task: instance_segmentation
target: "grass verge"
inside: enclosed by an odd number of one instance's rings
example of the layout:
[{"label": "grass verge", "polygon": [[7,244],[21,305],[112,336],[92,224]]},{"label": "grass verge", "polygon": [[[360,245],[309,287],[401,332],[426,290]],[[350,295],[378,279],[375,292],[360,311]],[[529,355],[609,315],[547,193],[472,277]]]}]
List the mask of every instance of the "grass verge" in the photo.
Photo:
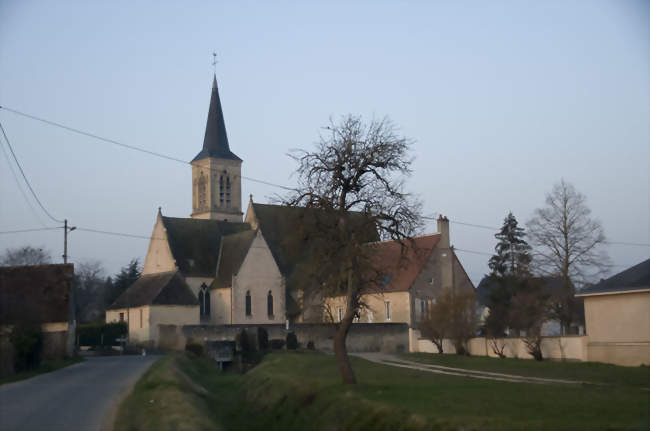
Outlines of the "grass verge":
[{"label": "grass verge", "polygon": [[38,375],[50,372],[84,361],[83,357],[75,356],[76,357],[50,361],[45,361],[36,369],[19,373],[1,378],[0,379],[0,386],[9,383],[27,379]]},{"label": "grass verge", "polygon": [[551,385],[499,382],[435,374],[372,363],[358,358],[351,358],[360,384],[350,386],[341,384],[334,357],[315,353],[274,353],[266,356],[262,363],[245,375],[220,373],[210,360],[179,354],[161,360],[144,376],[119,409],[116,430],[200,430],[204,429],[257,430],[553,430],[647,429],[649,393],[635,386]]},{"label": "grass verge", "polygon": [[482,356],[462,356],[451,354],[408,353],[399,355],[401,359],[424,363],[466,369],[518,375],[522,376],[572,380],[614,385],[633,386],[650,388],[650,367],[645,366],[633,367],[626,367],[594,362],[550,361],[552,360],[537,361],[530,359],[500,358],[494,358]]}]

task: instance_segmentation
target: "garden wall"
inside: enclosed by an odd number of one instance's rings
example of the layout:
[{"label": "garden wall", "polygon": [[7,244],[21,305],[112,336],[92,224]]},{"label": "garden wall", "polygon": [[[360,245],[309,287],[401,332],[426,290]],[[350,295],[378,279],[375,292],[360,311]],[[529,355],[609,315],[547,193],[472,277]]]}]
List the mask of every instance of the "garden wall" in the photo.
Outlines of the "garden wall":
[{"label": "garden wall", "polygon": [[[555,359],[585,361],[587,360],[587,336],[548,336],[542,338],[542,354],[544,358]],[[500,346],[504,346],[504,354],[508,357],[527,359],[532,359],[532,357],[527,351],[522,338],[505,338],[495,340]],[[483,337],[478,337],[470,340],[469,345],[470,354],[476,356],[482,356],[499,357],[493,351],[490,345],[490,341]],[[434,353],[438,353],[437,348],[430,340],[418,337],[417,342],[411,350],[417,352]],[[443,353],[455,353],[455,348],[450,340],[445,339],[443,343]]]},{"label": "garden wall", "polygon": [[[258,327],[262,327],[267,331],[269,340],[286,338],[287,331],[283,325],[252,325],[241,324],[237,325],[158,325],[159,334],[157,347],[172,350],[183,350],[188,341],[201,343],[207,341],[234,341],[243,328],[250,336],[256,337]],[[351,327],[347,340],[347,347],[350,352],[366,352],[370,351],[395,352],[409,351],[409,329],[406,323],[374,323],[370,324],[356,323]],[[293,325],[292,330],[295,334],[301,347],[306,347],[310,341],[314,344],[315,349],[323,351],[332,351],[335,331],[335,325],[323,323],[302,323]]]}]

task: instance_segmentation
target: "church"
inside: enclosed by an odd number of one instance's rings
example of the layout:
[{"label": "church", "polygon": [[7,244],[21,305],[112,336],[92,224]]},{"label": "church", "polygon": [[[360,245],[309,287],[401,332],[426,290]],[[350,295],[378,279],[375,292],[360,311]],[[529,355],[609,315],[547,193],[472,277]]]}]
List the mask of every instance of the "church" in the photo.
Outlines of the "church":
[{"label": "church", "polygon": [[[106,322],[126,321],[128,325],[130,343],[157,343],[161,325],[283,325],[293,323],[329,321],[343,314],[345,301],[340,298],[322,298],[308,306],[297,290],[287,290],[287,281],[293,267],[292,254],[284,240],[293,230],[300,208],[254,203],[251,195],[244,215],[242,211],[241,172],[242,160],[230,150],[217,83],[214,76],[207,121],[202,149],[191,162],[192,176],[192,210],[190,218],[167,217],[158,209],[141,277],[122,294],[106,311]],[[438,221],[438,233],[415,238],[414,245],[425,249],[425,253],[415,253],[406,266],[395,267],[397,244],[391,241],[378,242],[377,232],[361,233],[385,256],[386,268],[390,280],[383,293],[367,298],[366,303],[372,304],[360,317],[360,322],[371,323],[402,322],[414,328],[442,288],[474,288],[450,245],[448,220],[441,217]]]}]

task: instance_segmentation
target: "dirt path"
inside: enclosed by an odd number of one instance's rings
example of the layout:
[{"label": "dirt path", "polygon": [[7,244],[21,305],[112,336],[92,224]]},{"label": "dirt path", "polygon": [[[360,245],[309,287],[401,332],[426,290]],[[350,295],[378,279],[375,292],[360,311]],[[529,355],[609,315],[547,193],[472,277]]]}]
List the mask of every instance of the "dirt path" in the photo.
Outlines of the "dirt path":
[{"label": "dirt path", "polygon": [[571,380],[544,378],[532,377],[483,371],[449,367],[406,360],[400,358],[392,354],[376,352],[370,353],[355,353],[354,355],[373,362],[386,365],[440,374],[467,377],[487,380],[511,382],[522,383],[547,384],[597,384],[593,382]]}]

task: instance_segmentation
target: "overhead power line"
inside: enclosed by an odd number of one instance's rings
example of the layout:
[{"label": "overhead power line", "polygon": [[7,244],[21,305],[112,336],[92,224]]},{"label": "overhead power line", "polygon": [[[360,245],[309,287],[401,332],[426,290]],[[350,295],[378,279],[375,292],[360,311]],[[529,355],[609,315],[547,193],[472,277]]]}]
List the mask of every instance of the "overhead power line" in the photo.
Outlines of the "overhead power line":
[{"label": "overhead power line", "polygon": [[4,231],[0,231],[0,234],[10,234],[23,233],[41,231],[53,230],[57,230],[61,228],[59,227],[45,227],[41,228],[36,228],[26,229],[16,230]]},{"label": "overhead power line", "polygon": [[[0,110],[3,109],[14,114],[21,116],[72,132],[118,146],[186,165],[192,163],[172,156],[127,144],[72,127],[53,121],[4,106],[0,106]],[[53,218],[40,201],[33,190],[19,164],[3,129],[3,133],[16,162],[31,192],[41,207],[51,219],[62,224],[64,222]],[[241,179],[291,191],[295,189],[290,187],[242,175]],[[485,225],[465,222],[449,219],[450,223],[460,225],[493,231],[497,231],[501,228]],[[606,244],[614,245],[637,246],[649,247],[650,243],[637,243],[627,242],[607,241]],[[115,234],[125,236],[142,237],[137,235],[114,233],[105,231],[95,233]],[[436,217],[426,216],[421,217],[426,220],[436,221]],[[206,169],[217,171],[217,169],[206,167]],[[474,251],[462,250],[461,251],[472,252]]]},{"label": "overhead power line", "polygon": [[[37,121],[75,133],[95,139],[100,141],[147,154],[186,165],[191,163],[187,161],[171,156],[139,147],[127,144],[111,139],[107,138],[53,121],[29,114],[4,106],[0,106],[0,108],[12,113]],[[249,181],[258,183],[287,190],[293,190],[292,188],[278,184],[245,176],[241,176],[241,178]],[[217,172],[216,168],[205,167],[205,168]]]},{"label": "overhead power line", "polygon": [[45,207],[40,200],[32,187],[19,162],[8,138],[4,128],[0,121],[0,128],[7,144],[9,148],[14,160],[20,171],[24,180],[28,187],[34,198],[41,208],[49,218],[58,223],[63,223],[63,221],[55,218]]}]

